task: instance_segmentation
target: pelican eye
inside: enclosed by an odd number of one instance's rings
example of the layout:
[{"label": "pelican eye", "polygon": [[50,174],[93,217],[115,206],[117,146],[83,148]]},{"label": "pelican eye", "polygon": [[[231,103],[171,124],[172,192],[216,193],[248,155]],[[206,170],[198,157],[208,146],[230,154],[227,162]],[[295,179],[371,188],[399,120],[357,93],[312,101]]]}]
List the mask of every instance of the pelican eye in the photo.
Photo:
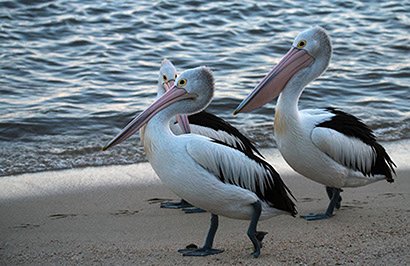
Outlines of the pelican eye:
[{"label": "pelican eye", "polygon": [[177,74],[175,74],[174,79],[178,78],[177,77]]},{"label": "pelican eye", "polygon": [[186,79],[182,79],[178,81],[178,86],[181,87],[185,87],[187,83],[187,80]]},{"label": "pelican eye", "polygon": [[162,77],[165,82],[167,81],[167,77],[168,76],[164,75]]},{"label": "pelican eye", "polygon": [[300,43],[297,44],[297,48],[301,48],[300,49],[306,46],[307,42],[306,40],[302,40],[298,42]]}]

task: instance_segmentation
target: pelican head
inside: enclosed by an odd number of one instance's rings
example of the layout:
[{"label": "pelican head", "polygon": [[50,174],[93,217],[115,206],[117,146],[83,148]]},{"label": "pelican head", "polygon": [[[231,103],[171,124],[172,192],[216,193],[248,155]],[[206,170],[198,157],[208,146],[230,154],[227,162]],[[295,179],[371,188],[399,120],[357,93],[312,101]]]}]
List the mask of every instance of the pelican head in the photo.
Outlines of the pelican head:
[{"label": "pelican head", "polygon": [[131,136],[147,123],[160,111],[168,107],[170,117],[180,113],[184,114],[188,114],[200,112],[208,106],[213,96],[214,88],[214,79],[211,70],[206,67],[199,67],[184,71],[175,81],[174,85],[160,97],[153,102],[148,108],[137,116],[113,139],[102,149],[106,150],[111,147],[118,144],[127,139]]},{"label": "pelican head", "polygon": [[175,67],[172,63],[172,62],[167,59],[164,59],[161,64],[158,81],[158,89],[157,96],[161,96],[162,95],[174,85],[175,80],[177,77],[177,71]]},{"label": "pelican head", "polygon": [[[172,63],[172,62],[167,59],[164,59],[161,64],[159,75],[157,97],[161,96],[173,86],[177,77],[177,71],[175,67]],[[188,118],[186,114],[179,114],[176,116],[176,120],[181,128],[182,132],[185,133],[190,133],[191,131]]]},{"label": "pelican head", "polygon": [[[280,61],[263,79],[255,88],[247,98],[243,100],[241,104],[235,109],[234,114],[242,112],[248,112],[261,107],[267,103],[272,101],[284,90],[288,87],[296,88],[301,90],[310,82],[318,77],[325,71],[329,64],[332,52],[331,40],[329,36],[323,28],[316,26],[298,34],[293,43],[291,48],[285,56]],[[288,86],[291,82],[293,86]]]}]

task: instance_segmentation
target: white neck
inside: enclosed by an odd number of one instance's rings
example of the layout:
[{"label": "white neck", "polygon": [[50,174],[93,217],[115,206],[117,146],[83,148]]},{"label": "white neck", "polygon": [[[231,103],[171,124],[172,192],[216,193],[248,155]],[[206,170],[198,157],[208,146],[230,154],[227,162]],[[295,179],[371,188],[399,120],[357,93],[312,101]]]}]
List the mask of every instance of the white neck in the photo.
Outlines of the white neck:
[{"label": "white neck", "polygon": [[300,70],[294,77],[290,79],[288,83],[280,95],[277,103],[276,110],[280,112],[283,116],[290,117],[297,117],[298,113],[298,102],[301,95],[305,87],[312,81],[321,75],[326,69],[329,64],[330,59],[331,55],[331,48],[329,48],[329,51],[315,58],[314,62],[309,66],[304,69]]},{"label": "white neck", "polygon": [[294,134],[301,131],[300,124],[300,118],[298,106],[298,102],[301,95],[305,87],[313,78],[309,74],[309,69],[305,69],[305,70],[294,76],[288,83],[279,96],[275,110],[275,119],[274,128],[275,136],[279,146],[280,146],[280,139],[286,137],[286,135],[290,133]]},{"label": "white neck", "polygon": [[146,125],[144,132],[143,141],[144,149],[148,159],[152,163],[152,157],[160,148],[165,146],[176,142],[172,139],[176,137],[172,132],[169,126],[170,120],[174,117],[173,110],[167,108],[157,113]]},{"label": "white neck", "polygon": [[172,132],[169,126],[171,120],[175,115],[172,109],[174,108],[166,108],[164,109],[159,112],[153,117],[151,119],[147,124],[146,127],[146,135],[148,135],[153,139],[161,139],[170,137],[175,136]]},{"label": "white neck", "polygon": [[301,95],[305,87],[308,82],[304,82],[305,76],[303,75],[298,75],[291,79],[283,90],[279,96],[275,110],[277,112],[282,116],[288,117],[292,117],[297,118],[299,110],[298,109],[298,102]]}]

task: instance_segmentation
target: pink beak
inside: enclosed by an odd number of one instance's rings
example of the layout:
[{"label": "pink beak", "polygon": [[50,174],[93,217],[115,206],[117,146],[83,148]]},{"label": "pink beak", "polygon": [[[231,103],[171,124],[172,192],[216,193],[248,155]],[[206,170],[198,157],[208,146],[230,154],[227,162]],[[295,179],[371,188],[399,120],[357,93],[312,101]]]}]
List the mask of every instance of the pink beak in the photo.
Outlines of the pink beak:
[{"label": "pink beak", "polygon": [[255,88],[248,97],[244,99],[234,112],[234,115],[243,112],[249,112],[258,108],[274,100],[282,91],[284,89],[291,78],[302,69],[310,65],[315,59],[304,50],[292,47],[288,52],[281,60],[264,78]]},{"label": "pink beak", "polygon": [[170,80],[169,80],[163,84],[165,89],[165,91],[167,91],[174,86],[175,81],[176,80],[172,79]]},{"label": "pink beak", "polygon": [[[177,122],[179,125],[184,134],[192,133],[191,132],[188,116],[184,114],[179,114],[176,116]],[[174,86],[175,79],[174,81],[173,79],[166,82],[164,84],[165,91],[167,91]]]},{"label": "pink beak", "polygon": [[103,151],[124,141],[134,134],[153,117],[157,113],[173,103],[183,99],[191,98],[191,95],[188,94],[186,90],[173,86],[164,94],[153,103],[144,111],[134,118],[119,134],[106,145],[103,147]]}]

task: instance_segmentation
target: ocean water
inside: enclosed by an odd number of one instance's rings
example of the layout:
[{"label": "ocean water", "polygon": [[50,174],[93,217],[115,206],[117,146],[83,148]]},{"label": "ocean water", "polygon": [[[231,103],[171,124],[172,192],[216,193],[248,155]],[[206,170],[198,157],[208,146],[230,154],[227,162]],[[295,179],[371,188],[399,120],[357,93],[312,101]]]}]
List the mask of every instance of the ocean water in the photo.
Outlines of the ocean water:
[{"label": "ocean water", "polygon": [[137,113],[143,110],[153,99],[156,93],[158,69],[163,58],[168,58],[181,70],[203,65],[209,66],[214,72],[217,88],[215,97],[208,110],[231,122],[261,147],[274,147],[273,126],[274,102],[255,112],[234,117],[232,111],[289,48],[298,32],[315,25],[325,27],[332,38],[334,51],[330,66],[326,73],[307,87],[300,101],[300,108],[338,107],[359,117],[374,130],[380,141],[392,141],[410,138],[410,1],[274,1],[267,3],[256,1],[227,2],[223,1],[100,1],[66,0],[49,1],[9,0],[0,3],[0,176],[29,172],[99,165],[136,163],[145,159],[138,135],[106,152],[101,152],[101,147],[108,141]]}]

